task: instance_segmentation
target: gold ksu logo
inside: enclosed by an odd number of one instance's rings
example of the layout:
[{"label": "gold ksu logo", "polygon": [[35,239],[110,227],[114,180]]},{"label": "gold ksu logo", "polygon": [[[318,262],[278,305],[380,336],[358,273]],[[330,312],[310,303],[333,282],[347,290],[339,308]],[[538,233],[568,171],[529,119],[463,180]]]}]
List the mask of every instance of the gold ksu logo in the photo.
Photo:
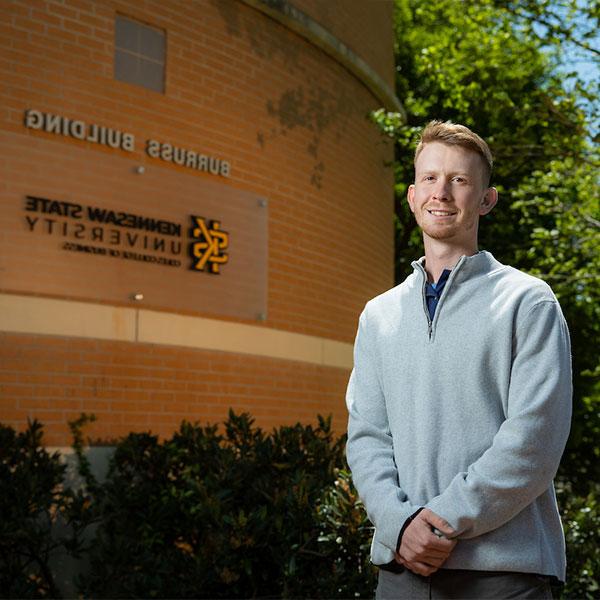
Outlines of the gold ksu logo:
[{"label": "gold ksu logo", "polygon": [[213,274],[220,274],[220,269],[222,265],[228,262],[228,254],[223,252],[228,248],[229,238],[229,234],[221,230],[220,222],[215,220],[207,220],[203,217],[191,216],[193,224],[193,226],[190,230],[190,235],[195,241],[191,242],[190,247],[190,254],[193,260],[191,269],[195,271],[207,271]]}]

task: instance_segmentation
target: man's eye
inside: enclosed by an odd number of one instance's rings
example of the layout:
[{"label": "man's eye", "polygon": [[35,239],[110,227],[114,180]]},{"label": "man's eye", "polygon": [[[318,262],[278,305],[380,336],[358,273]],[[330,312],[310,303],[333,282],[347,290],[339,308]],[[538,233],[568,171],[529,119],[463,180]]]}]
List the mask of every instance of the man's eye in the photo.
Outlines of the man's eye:
[{"label": "man's eye", "polygon": [[454,182],[455,181],[459,183],[464,183],[466,180],[462,177],[458,176],[454,178]]}]

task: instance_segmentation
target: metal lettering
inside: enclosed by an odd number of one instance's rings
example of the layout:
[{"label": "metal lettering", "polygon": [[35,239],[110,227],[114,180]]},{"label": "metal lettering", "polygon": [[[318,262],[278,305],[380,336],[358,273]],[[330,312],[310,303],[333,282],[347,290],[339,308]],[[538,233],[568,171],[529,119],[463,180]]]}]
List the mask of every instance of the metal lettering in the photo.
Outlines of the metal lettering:
[{"label": "metal lettering", "polygon": [[197,154],[193,151],[188,151],[187,154],[185,166],[187,167],[194,168],[196,167]]},{"label": "metal lettering", "polygon": [[107,131],[107,141],[109,146],[115,149],[120,148],[121,133],[120,131],[109,128]]},{"label": "metal lettering", "polygon": [[25,110],[25,126],[29,128],[36,129],[42,129],[44,120],[43,114],[39,111],[33,109]]},{"label": "metal lettering", "polygon": [[199,154],[198,157],[198,164],[197,169],[200,170],[205,171],[207,170],[208,158],[207,156],[203,154]]},{"label": "metal lettering", "polygon": [[75,138],[81,140],[85,139],[85,123],[82,121],[76,120],[78,121],[71,121],[69,129],[70,135]]},{"label": "metal lettering", "polygon": [[118,230],[113,229],[109,231],[110,238],[109,236],[108,243],[117,245],[120,244],[121,238],[121,232]]},{"label": "metal lettering", "polygon": [[57,115],[46,114],[45,122],[45,126],[44,128],[46,132],[51,133],[60,133],[61,117]]},{"label": "metal lettering", "polygon": [[186,152],[183,148],[174,147],[174,154],[173,159],[176,164],[180,165],[184,165],[186,156]]},{"label": "metal lettering", "polygon": [[56,221],[52,219],[44,219],[44,222],[47,223],[47,227],[49,235],[50,234],[52,234],[53,230],[53,226]]},{"label": "metal lettering", "polygon": [[129,133],[123,133],[122,136],[121,148],[126,151],[133,152],[134,148],[135,139],[133,134]]},{"label": "metal lettering", "polygon": [[163,144],[161,148],[160,154],[160,158],[163,160],[167,161],[171,161],[172,157],[172,151],[173,149],[171,144],[167,143]]},{"label": "metal lettering", "polygon": [[36,224],[39,219],[39,217],[34,218],[32,217],[26,216],[26,220],[29,226],[31,232],[34,228]]},{"label": "metal lettering", "polygon": [[99,130],[98,125],[94,124],[90,125],[90,126],[88,135],[86,139],[91,142],[96,143],[99,141]]},{"label": "metal lettering", "polygon": [[147,140],[146,147],[146,152],[150,157],[155,158],[159,158],[160,150],[160,143],[156,140],[151,139]]},{"label": "metal lettering", "polygon": [[103,235],[104,231],[103,228],[99,227],[95,227],[91,229],[91,240],[93,241],[97,240],[99,241],[103,241]]}]

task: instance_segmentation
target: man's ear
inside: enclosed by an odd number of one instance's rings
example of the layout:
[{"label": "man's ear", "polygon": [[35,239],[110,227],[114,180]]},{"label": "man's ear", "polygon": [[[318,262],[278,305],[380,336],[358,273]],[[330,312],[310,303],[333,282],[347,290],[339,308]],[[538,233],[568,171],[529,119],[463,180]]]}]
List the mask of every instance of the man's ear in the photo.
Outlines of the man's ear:
[{"label": "man's ear", "polygon": [[415,186],[416,185],[412,184],[408,186],[407,195],[407,199],[411,212],[415,213],[414,212],[414,200]]},{"label": "man's ear", "polygon": [[498,193],[495,187],[489,187],[485,192],[482,198],[481,203],[479,209],[479,215],[482,216],[487,214],[493,209],[496,204],[498,200]]}]

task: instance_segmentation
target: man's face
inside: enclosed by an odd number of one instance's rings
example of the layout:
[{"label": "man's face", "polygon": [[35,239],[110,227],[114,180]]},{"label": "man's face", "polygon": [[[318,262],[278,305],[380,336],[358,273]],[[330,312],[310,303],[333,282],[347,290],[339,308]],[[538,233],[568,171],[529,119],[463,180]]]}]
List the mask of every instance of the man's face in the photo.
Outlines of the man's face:
[{"label": "man's face", "polygon": [[425,145],[418,157],[415,168],[415,183],[408,188],[408,202],[418,224],[423,231],[425,237],[438,240],[443,240],[461,246],[477,244],[477,230],[480,215],[487,214],[496,203],[497,195],[495,188],[486,188],[484,169],[481,158],[478,154],[460,147],[434,142]]}]

